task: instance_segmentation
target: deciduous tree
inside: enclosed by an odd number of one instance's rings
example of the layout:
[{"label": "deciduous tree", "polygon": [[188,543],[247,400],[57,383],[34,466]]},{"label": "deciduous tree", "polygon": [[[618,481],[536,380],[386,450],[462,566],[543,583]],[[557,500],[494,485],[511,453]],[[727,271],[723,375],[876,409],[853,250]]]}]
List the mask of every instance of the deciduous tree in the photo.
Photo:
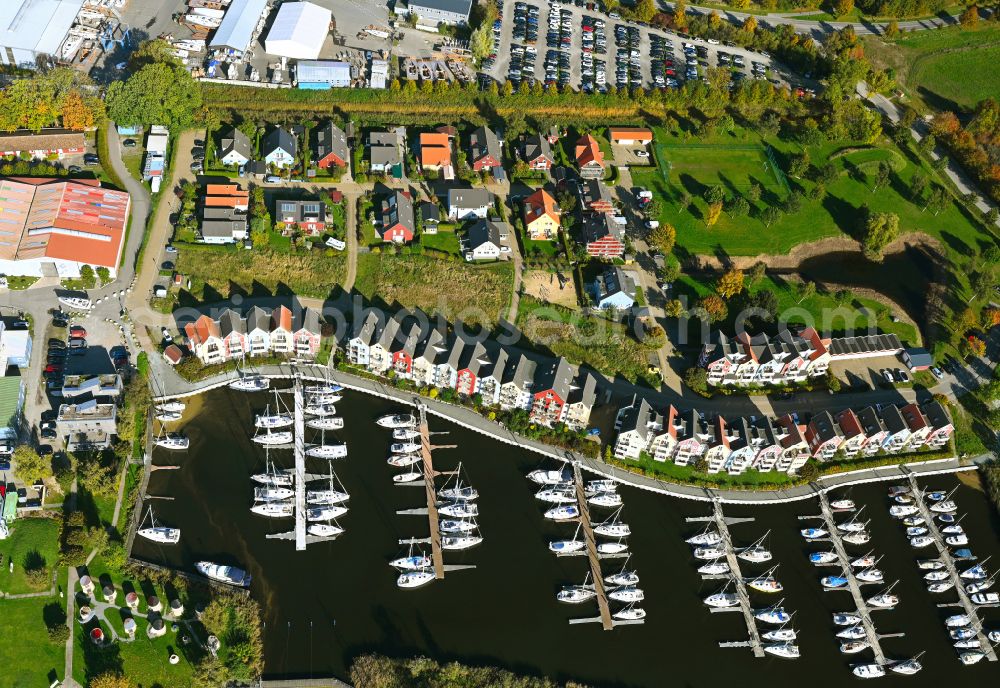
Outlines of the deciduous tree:
[{"label": "deciduous tree", "polygon": [[972,28],[978,25],[979,21],[979,8],[975,5],[970,5],[967,9],[962,12],[960,16],[960,22],[963,27]]},{"label": "deciduous tree", "polygon": [[719,296],[715,294],[711,294],[706,296],[699,302],[699,306],[706,312],[711,322],[718,322],[726,318],[728,314],[728,308],[724,300]]},{"label": "deciduous tree", "polygon": [[50,461],[39,455],[35,449],[27,444],[20,444],[14,449],[13,460],[17,467],[17,475],[28,484],[33,484],[40,480],[50,477],[52,473]]},{"label": "deciduous tree", "polygon": [[863,254],[870,260],[877,262],[882,262],[884,248],[899,236],[899,216],[893,213],[868,211],[862,233],[862,246]]},{"label": "deciduous tree", "polygon": [[705,216],[706,225],[710,227],[714,225],[718,220],[721,214],[723,207],[722,201],[709,204],[706,210],[706,218]]},{"label": "deciduous tree", "polygon": [[662,223],[655,229],[651,231],[650,240],[662,253],[667,254],[673,250],[676,240],[676,230],[670,223]]},{"label": "deciduous tree", "polygon": [[745,277],[743,271],[733,268],[722,275],[719,279],[716,285],[716,292],[725,299],[729,299],[743,291]]}]

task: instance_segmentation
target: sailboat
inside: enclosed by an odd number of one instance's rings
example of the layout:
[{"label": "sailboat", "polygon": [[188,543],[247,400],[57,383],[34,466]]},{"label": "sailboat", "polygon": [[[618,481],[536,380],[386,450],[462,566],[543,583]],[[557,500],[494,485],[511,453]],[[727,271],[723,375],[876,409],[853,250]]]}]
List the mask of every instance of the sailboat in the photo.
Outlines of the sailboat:
[{"label": "sailboat", "polygon": [[885,670],[882,665],[875,663],[868,663],[856,665],[852,668],[852,672],[857,678],[867,679],[880,678],[885,675]]},{"label": "sailboat", "polygon": [[540,469],[532,471],[527,475],[528,479],[540,485],[551,485],[566,482],[572,479],[572,475],[567,466],[557,470],[546,470]]},{"label": "sailboat", "polygon": [[585,491],[590,493],[609,492],[613,492],[617,490],[619,483],[612,479],[601,479],[597,480],[592,480],[587,482]]},{"label": "sailboat", "polygon": [[330,460],[347,457],[347,447],[346,443],[334,444],[321,444],[309,446],[305,451],[306,455],[311,457]]},{"label": "sailboat", "polygon": [[420,587],[429,583],[435,580],[435,574],[427,568],[403,571],[397,578],[397,586],[404,589],[410,589]]},{"label": "sailboat", "polygon": [[995,584],[994,579],[986,579],[986,580],[969,583],[964,586],[967,594],[972,594],[982,592],[987,590]]},{"label": "sailboat", "polygon": [[468,533],[476,530],[478,526],[474,521],[461,519],[442,519],[439,523],[439,529],[442,534],[453,534]]},{"label": "sailboat", "polygon": [[572,539],[566,540],[550,541],[548,547],[554,553],[558,554],[563,553],[563,554],[581,551],[586,548],[586,542],[578,537],[583,524],[578,525]]},{"label": "sailboat", "polygon": [[308,395],[308,403],[313,404],[334,404],[342,400],[342,396],[336,393],[328,392],[326,393],[314,393]]},{"label": "sailboat", "polygon": [[886,590],[879,594],[867,599],[867,603],[874,607],[886,609],[895,607],[899,602],[899,597],[891,593],[892,588],[895,587],[896,583],[892,583]]},{"label": "sailboat", "polygon": [[833,623],[838,626],[853,626],[861,624],[861,618],[859,615],[850,613],[833,613]]},{"label": "sailboat", "polygon": [[892,672],[904,675],[913,675],[922,670],[922,664],[918,661],[923,652],[910,659],[897,661],[890,664],[889,667]]},{"label": "sailboat", "polygon": [[229,384],[229,388],[237,391],[254,392],[267,390],[270,385],[270,380],[262,375],[256,374],[248,374],[240,372],[238,377]]},{"label": "sailboat", "polygon": [[305,406],[304,411],[305,415],[325,417],[337,414],[336,407],[332,404],[320,404],[318,403],[314,404],[312,403]]},{"label": "sailboat", "polygon": [[260,414],[255,417],[255,427],[261,429],[272,430],[290,426],[293,424],[294,420],[290,415],[279,413],[271,413],[269,408],[266,408],[263,414]]},{"label": "sailboat", "polygon": [[306,508],[306,517],[308,521],[326,521],[334,519],[348,512],[348,508],[337,505],[323,505],[310,507]]},{"label": "sailboat", "polygon": [[719,592],[705,598],[704,602],[707,606],[717,608],[725,608],[734,607],[739,605],[739,599],[737,595],[733,593]]},{"label": "sailboat", "polygon": [[737,557],[745,561],[752,563],[765,563],[771,560],[772,556],[771,552],[767,549],[760,545],[756,545],[743,550],[744,551],[738,552]]},{"label": "sailboat", "polygon": [[186,409],[186,403],[180,400],[176,399],[175,400],[171,400],[157,404],[156,408],[163,411],[181,413]]},{"label": "sailboat", "polygon": [[162,544],[178,544],[182,532],[176,528],[167,527],[156,524],[151,506],[146,513],[151,524],[146,527],[140,527],[135,533],[154,542]]},{"label": "sailboat", "polygon": [[390,452],[397,454],[408,454],[420,452],[423,444],[415,442],[395,442],[390,447]]},{"label": "sailboat", "polygon": [[720,560],[714,560],[701,566],[697,570],[698,573],[704,575],[722,575],[730,572],[730,568],[728,563]]},{"label": "sailboat", "polygon": [[828,535],[828,532],[822,528],[807,528],[800,531],[802,536],[808,540],[812,540],[822,538]]},{"label": "sailboat", "polygon": [[713,529],[707,529],[696,535],[686,539],[686,543],[696,546],[709,546],[718,544],[722,542],[722,537],[720,533]]},{"label": "sailboat", "polygon": [[317,537],[322,537],[327,538],[336,537],[344,533],[345,529],[337,525],[326,523],[308,523],[306,529],[307,534]]},{"label": "sailboat", "polygon": [[324,430],[331,430],[342,429],[344,426],[344,419],[336,416],[322,416],[308,419],[306,422],[306,426],[313,429]]},{"label": "sailboat", "polygon": [[646,617],[646,613],[644,609],[635,606],[631,604],[626,607],[612,614],[612,617],[617,620],[630,621],[636,621],[644,619]]},{"label": "sailboat", "polygon": [[421,455],[413,453],[414,454],[400,454],[392,455],[387,459],[387,463],[392,466],[403,467],[420,463],[424,460]]},{"label": "sailboat", "polygon": [[389,414],[381,417],[376,420],[376,424],[381,427],[390,428],[416,427],[417,421],[415,417],[411,414]]},{"label": "sailboat", "polygon": [[170,450],[183,450],[189,447],[190,441],[188,437],[180,433],[165,433],[156,438],[155,445],[162,448]]},{"label": "sailboat", "polygon": [[821,565],[831,563],[838,559],[837,553],[833,551],[823,551],[821,552],[816,552],[810,553],[809,558],[810,562],[816,565]]},{"label": "sailboat", "polygon": [[747,586],[759,592],[768,593],[775,593],[783,591],[783,585],[772,576],[768,575],[764,575],[752,579],[747,582]]},{"label": "sailboat", "polygon": [[800,651],[797,645],[789,643],[768,643],[763,645],[764,652],[778,657],[789,659],[795,659],[800,657]]},{"label": "sailboat", "polygon": [[712,546],[710,547],[699,547],[694,550],[693,555],[696,559],[703,560],[709,560],[716,561],[726,556],[725,550],[717,546]]},{"label": "sailboat", "polygon": [[535,494],[536,498],[542,501],[559,504],[575,503],[577,499],[575,491],[570,488],[557,487],[557,488],[544,487]]},{"label": "sailboat", "polygon": [[593,585],[588,584],[590,573],[588,572],[585,577],[583,584],[579,585],[575,585],[563,586],[561,590],[557,593],[557,600],[561,602],[575,604],[581,603],[595,598],[597,593]]},{"label": "sailboat", "polygon": [[898,504],[890,507],[889,511],[890,515],[896,518],[902,518],[916,514],[919,512],[919,508],[913,505],[898,505]]},{"label": "sailboat", "polygon": [[294,436],[292,431],[281,431],[275,432],[268,429],[266,432],[258,434],[253,437],[253,442],[268,446],[274,446],[291,445],[294,441]]},{"label": "sailboat", "polygon": [[644,593],[642,589],[632,586],[622,586],[609,591],[607,595],[609,599],[621,602],[631,603],[643,601],[644,597]]},{"label": "sailboat", "polygon": [[596,550],[598,554],[605,554],[607,555],[620,554],[627,551],[627,544],[623,542],[619,541],[617,542],[601,542],[596,544]]},{"label": "sailboat", "polygon": [[441,546],[443,550],[462,550],[467,549],[479,544],[483,541],[483,537],[476,535],[459,535],[457,536],[443,536],[441,539]]},{"label": "sailboat", "polygon": [[280,472],[276,470],[270,462],[266,455],[265,462],[265,472],[251,475],[251,479],[255,482],[265,485],[274,486],[288,486],[292,485],[294,481],[294,475],[290,472]]},{"label": "sailboat", "polygon": [[283,501],[288,500],[294,496],[295,491],[287,487],[264,486],[254,488],[254,497],[256,501],[264,502]]},{"label": "sailboat", "polygon": [[830,505],[833,510],[840,511],[849,511],[855,509],[855,504],[853,500],[847,499],[842,499],[838,500],[830,501]]},{"label": "sailboat", "polygon": [[933,504],[929,507],[932,512],[939,513],[949,513],[957,511],[957,504],[952,500],[944,500]]},{"label": "sailboat", "polygon": [[769,608],[754,611],[754,617],[761,622],[776,625],[784,625],[791,619],[791,615],[789,614],[781,607],[780,602],[776,605]]},{"label": "sailboat", "polygon": [[156,407],[154,416],[156,420],[162,423],[171,422],[176,422],[182,420],[182,413],[177,411],[167,410],[161,407]]},{"label": "sailboat", "polygon": [[411,470],[393,476],[393,482],[399,484],[404,484],[416,481],[422,478],[423,474],[419,471],[415,470]]},{"label": "sailboat", "polygon": [[327,489],[308,490],[306,493],[306,503],[311,506],[327,506],[342,503],[349,500],[350,496],[336,474],[331,466],[329,476],[329,485]]},{"label": "sailboat", "polygon": [[628,561],[627,558],[625,563],[619,572],[605,576],[603,580],[610,585],[621,586],[634,586],[638,584],[639,580],[639,576],[635,571],[626,569]]},{"label": "sailboat", "polygon": [[414,428],[397,428],[393,430],[392,437],[394,440],[401,441],[411,440],[420,437],[420,432]]},{"label": "sailboat", "polygon": [[846,628],[843,630],[836,633],[836,637],[838,638],[850,640],[857,640],[866,638],[867,636],[865,629],[860,625],[855,625]]},{"label": "sailboat", "polygon": [[430,557],[421,552],[415,555],[413,552],[414,546],[411,544],[407,555],[393,560],[389,562],[392,567],[402,570],[417,570],[430,567],[432,565],[432,561]]},{"label": "sailboat", "polygon": [[869,648],[870,646],[868,642],[864,640],[856,640],[852,641],[847,641],[840,644],[840,652],[844,654],[857,654]]},{"label": "sailboat", "polygon": [[447,482],[438,491],[438,498],[445,500],[453,500],[472,501],[478,499],[479,494],[476,489],[467,484],[463,484],[461,476],[462,470],[462,464],[460,461],[454,475],[455,479],[455,485],[449,486]]},{"label": "sailboat", "polygon": [[619,517],[622,509],[620,507],[609,519],[593,527],[594,533],[606,537],[621,538],[629,536],[631,533],[629,525],[620,521]]},{"label": "sailboat", "polygon": [[622,502],[621,496],[615,492],[601,492],[587,498],[588,503],[594,506],[612,508],[621,506]]},{"label": "sailboat", "polygon": [[574,505],[564,505],[560,506],[554,507],[546,511],[544,515],[547,519],[559,521],[571,520],[580,517],[580,512],[578,507]]},{"label": "sailboat", "polygon": [[858,572],[856,575],[857,580],[863,583],[881,583],[884,579],[884,574],[880,569],[874,568],[869,568]]},{"label": "sailboat", "polygon": [[281,502],[276,501],[272,502],[264,502],[256,504],[251,507],[251,512],[261,516],[272,518],[291,518],[294,514],[294,504],[290,501]]},{"label": "sailboat", "polygon": [[306,395],[335,394],[343,390],[343,387],[337,384],[330,382],[326,382],[305,386],[303,390]]},{"label": "sailboat", "polygon": [[439,514],[455,518],[470,518],[478,515],[478,506],[472,502],[459,501],[446,504],[438,508]]}]

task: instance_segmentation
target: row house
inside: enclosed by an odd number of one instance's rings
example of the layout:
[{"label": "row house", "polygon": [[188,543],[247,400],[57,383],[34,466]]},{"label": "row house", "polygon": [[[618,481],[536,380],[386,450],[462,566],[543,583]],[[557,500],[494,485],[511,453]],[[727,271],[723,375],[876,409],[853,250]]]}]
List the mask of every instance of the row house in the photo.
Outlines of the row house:
[{"label": "row house", "polygon": [[798,335],[784,329],[775,337],[771,338],[766,335],[752,336],[745,332],[741,332],[731,339],[723,333],[718,332],[716,345],[705,345],[699,361],[707,370],[708,383],[714,385],[782,384],[799,382],[826,374],[830,363],[830,355],[825,342],[814,328],[805,328]]},{"label": "row house", "polygon": [[663,415],[658,412],[643,398],[633,398],[631,405],[621,408],[616,418],[615,427],[617,435],[613,451],[614,458],[638,460],[642,454],[650,452],[653,442],[663,431],[665,420]]},{"label": "row house", "polygon": [[579,196],[581,208],[584,210],[599,213],[612,213],[614,210],[614,200],[612,196],[610,188],[598,179],[589,179],[581,182],[579,186]]},{"label": "row house", "polygon": [[409,191],[394,190],[381,201],[380,224],[377,230],[383,242],[402,243],[408,243],[413,240],[415,233],[415,225],[413,204]]},{"label": "row house", "polygon": [[728,426],[724,417],[719,415],[712,421],[712,440],[706,453],[707,472],[711,474],[719,473],[727,463],[732,452],[731,443],[735,438]]},{"label": "row house", "polygon": [[810,456],[808,442],[802,428],[791,414],[785,414],[775,421],[775,430],[782,450],[775,467],[776,470],[788,473],[794,473],[806,463]]},{"label": "row house", "polygon": [[624,233],[621,227],[614,223],[609,215],[604,213],[586,213],[583,218],[582,233],[582,240],[586,248],[588,255],[608,259],[622,258],[625,252]]},{"label": "row house", "polygon": [[289,233],[295,229],[307,234],[315,236],[323,233],[326,228],[326,207],[324,203],[318,200],[277,200],[276,205],[276,220],[285,225],[285,233]]},{"label": "row house", "polygon": [[183,327],[189,350],[206,366],[238,358],[276,354],[295,355],[301,357],[312,357],[319,353],[322,337],[320,317],[316,311],[307,308],[294,312],[286,306],[280,306],[271,311],[257,307],[251,308],[244,316],[231,308],[223,312],[217,320],[205,314]]},{"label": "row house", "polygon": [[347,167],[350,159],[350,153],[345,132],[330,121],[316,128],[313,134],[314,138],[313,149],[317,166],[321,169],[327,169],[331,167]]},{"label": "row house", "polygon": [[812,456],[820,460],[830,460],[838,450],[845,439],[839,425],[829,411],[822,411],[814,416],[807,427],[806,438]]},{"label": "row house", "polygon": [[506,370],[503,375],[500,390],[500,407],[505,410],[530,410],[532,401],[532,386],[536,370],[536,362],[523,354],[517,354],[517,358],[511,359]]},{"label": "row house", "polygon": [[451,180],[454,176],[454,169],[452,163],[452,137],[447,133],[438,132],[428,133],[420,133],[418,147],[418,161],[422,171],[433,171],[441,173],[443,178]]},{"label": "row house", "polygon": [[532,422],[550,427],[562,421],[573,382],[573,369],[565,358],[560,358],[555,361],[549,361],[541,365],[534,379],[530,417]]}]

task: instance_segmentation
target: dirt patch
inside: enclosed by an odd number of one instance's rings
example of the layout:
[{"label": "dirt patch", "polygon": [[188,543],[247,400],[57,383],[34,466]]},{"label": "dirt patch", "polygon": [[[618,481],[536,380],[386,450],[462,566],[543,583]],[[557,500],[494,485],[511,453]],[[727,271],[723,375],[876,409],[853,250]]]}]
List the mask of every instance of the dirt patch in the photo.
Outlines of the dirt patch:
[{"label": "dirt patch", "polygon": [[555,273],[544,270],[525,270],[523,277],[523,292],[539,300],[573,309],[578,309],[575,287],[570,279],[561,287]]}]

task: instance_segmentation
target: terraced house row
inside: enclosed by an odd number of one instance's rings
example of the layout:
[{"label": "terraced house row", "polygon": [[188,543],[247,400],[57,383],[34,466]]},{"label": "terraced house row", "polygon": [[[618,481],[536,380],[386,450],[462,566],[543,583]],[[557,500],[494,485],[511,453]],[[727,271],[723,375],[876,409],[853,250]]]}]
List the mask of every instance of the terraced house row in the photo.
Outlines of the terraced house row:
[{"label": "terraced house row", "polygon": [[800,422],[798,415],[787,414],[777,418],[740,417],[728,419],[720,415],[710,418],[694,409],[682,412],[672,405],[663,410],[655,408],[643,398],[635,397],[630,404],[619,411],[615,425],[618,433],[614,447],[615,458],[637,460],[647,455],[660,462],[672,461],[681,466],[692,465],[704,458],[708,472],[738,475],[750,470],[796,473],[810,458],[821,461],[935,450],[947,444],[954,430],[948,411],[937,400],[922,404],[870,406],[856,412],[849,408],[834,414],[828,411],[817,413],[807,422]]},{"label": "terraced house row", "polygon": [[187,348],[205,365],[219,364],[234,359],[249,357],[269,356],[275,354],[311,358],[319,352],[321,343],[321,320],[318,312],[309,308],[293,310],[283,305],[271,310],[255,306],[244,314],[232,309],[226,309],[217,319],[205,314],[183,326]]}]

